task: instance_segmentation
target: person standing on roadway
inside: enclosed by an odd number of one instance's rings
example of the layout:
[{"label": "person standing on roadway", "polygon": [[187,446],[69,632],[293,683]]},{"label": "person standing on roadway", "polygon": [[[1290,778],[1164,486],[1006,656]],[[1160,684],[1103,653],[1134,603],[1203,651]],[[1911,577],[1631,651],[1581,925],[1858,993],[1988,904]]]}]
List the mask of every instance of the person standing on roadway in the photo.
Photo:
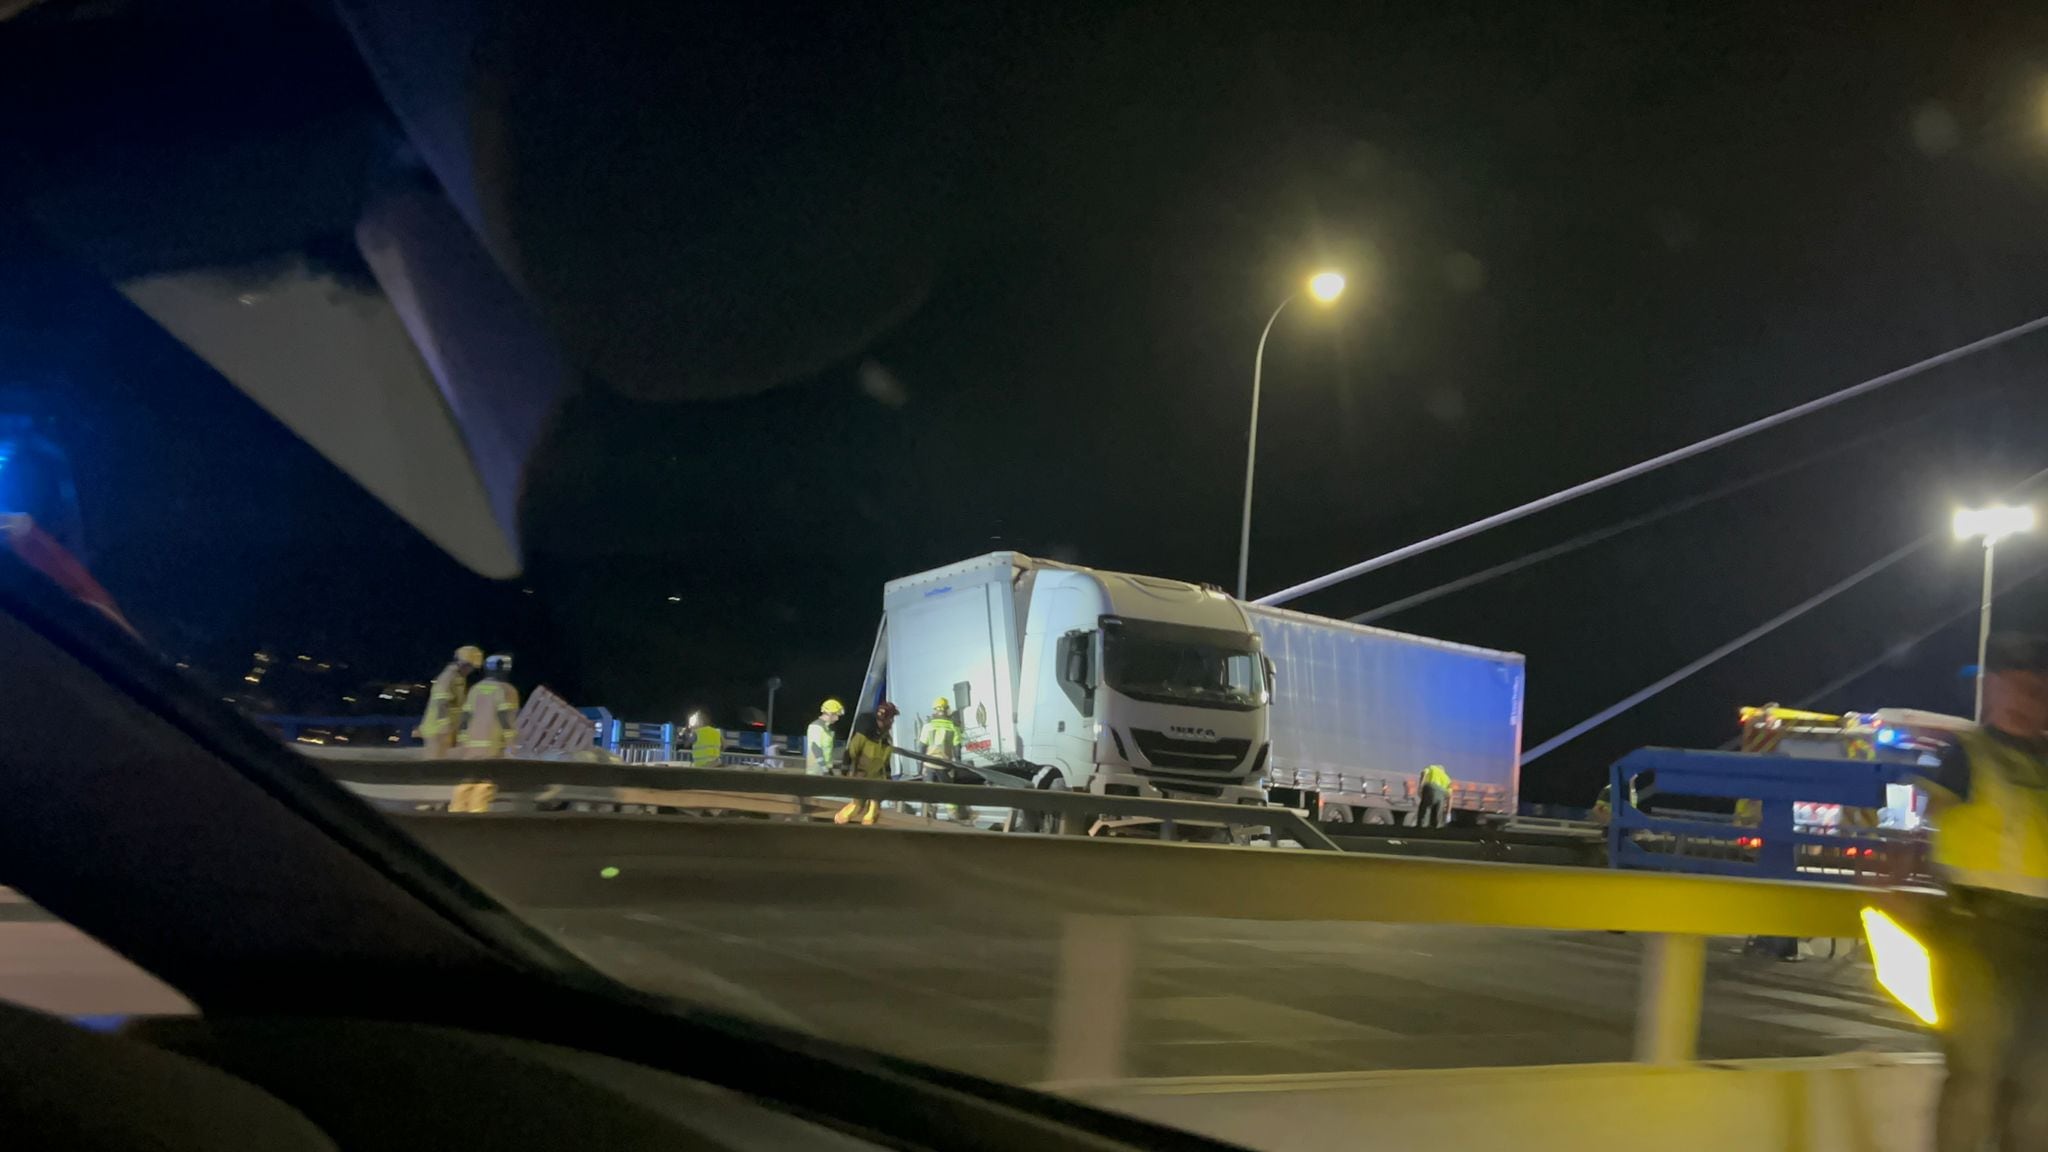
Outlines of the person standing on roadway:
[{"label": "person standing on roadway", "polygon": [[821,715],[808,726],[805,743],[805,769],[807,774],[820,776],[831,775],[834,761],[835,741],[834,727],[844,714],[844,706],[835,698],[828,698],[821,706]]},{"label": "person standing on roadway", "polygon": [[1935,872],[1947,888],[1947,897],[1929,930],[1939,1027],[1947,1071],[1937,1106],[1935,1152],[1977,1152],[1988,1145],[2002,1150],[2048,1148],[2048,637],[2005,634],[1991,638],[1983,672],[1983,717],[1979,727],[1962,732],[1928,784],[1933,828],[1931,851]]},{"label": "person standing on roadway", "polygon": [[[958,763],[964,751],[962,731],[953,719],[950,701],[945,697],[937,697],[933,705],[933,713],[922,728],[919,737],[919,750],[922,754]],[[926,782],[961,783],[953,768],[924,764],[922,773]],[[949,808],[954,821],[965,822],[971,818],[966,805],[955,804]]]},{"label": "person standing on roadway", "polygon": [[1451,796],[1452,779],[1441,764],[1430,764],[1422,771],[1419,778],[1419,795],[1417,813],[1417,827],[1443,827],[1447,820]]},{"label": "person standing on roadway", "polygon": [[[899,711],[894,704],[884,700],[873,715],[860,717],[847,747],[849,774],[852,778],[883,780],[890,778],[891,758],[894,752],[891,735]],[[834,823],[845,824],[857,819],[864,826],[878,822],[879,802],[871,799],[864,802],[857,799],[849,802],[835,814]]]},{"label": "person standing on roadway", "polygon": [[446,758],[455,744],[455,727],[465,705],[470,675],[485,662],[481,649],[471,644],[456,649],[452,661],[433,679],[426,710],[416,732],[422,743],[425,756],[430,759]]},{"label": "person standing on roadway", "polygon": [[709,724],[701,712],[691,717],[692,735],[690,762],[694,767],[717,767],[722,763],[723,747],[723,734],[721,730]]},{"label": "person standing on roadway", "polygon": [[469,688],[461,714],[459,742],[463,758],[494,758],[504,754],[516,738],[516,719],[520,704],[517,689],[506,680],[512,668],[512,656],[496,653],[484,660],[484,677]]}]

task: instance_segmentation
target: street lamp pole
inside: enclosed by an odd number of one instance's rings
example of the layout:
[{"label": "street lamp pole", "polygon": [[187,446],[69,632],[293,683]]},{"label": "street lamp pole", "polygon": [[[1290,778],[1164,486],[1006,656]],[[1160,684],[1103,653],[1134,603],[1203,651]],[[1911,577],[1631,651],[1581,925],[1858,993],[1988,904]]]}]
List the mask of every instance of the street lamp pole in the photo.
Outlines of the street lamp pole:
[{"label": "street lamp pole", "polygon": [[1280,315],[1299,293],[1290,293],[1274,310],[1262,332],[1255,355],[1240,537],[1240,549],[1237,572],[1237,598],[1242,601],[1248,598],[1248,563],[1253,501],[1253,489],[1262,380],[1263,355],[1271,332]]},{"label": "street lamp pole", "polygon": [[2016,533],[2032,530],[2036,524],[2036,512],[2031,506],[2011,507],[1998,505],[1980,509],[1958,509],[1953,515],[1953,531],[1958,540],[1981,538],[1984,552],[1973,718],[1982,723],[1984,707],[1985,665],[1988,655],[1988,643],[1991,631],[1994,578],[1995,549],[2000,540]]},{"label": "street lamp pole", "polygon": [[[1237,598],[1242,601],[1248,598],[1248,568],[1259,410],[1262,387],[1263,356],[1270,335],[1281,314],[1302,292],[1298,289],[1284,298],[1274,310],[1261,333],[1255,356],[1246,463],[1237,576]],[[1306,291],[1318,303],[1329,304],[1344,292],[1346,281],[1342,275],[1333,271],[1322,271],[1307,280]]]},{"label": "street lamp pole", "polygon": [[1984,708],[1985,664],[1988,654],[1988,643],[1991,631],[1996,536],[1987,533],[1982,540],[1984,556],[1980,605],[1980,625],[1978,638],[1973,719],[1982,723]]}]

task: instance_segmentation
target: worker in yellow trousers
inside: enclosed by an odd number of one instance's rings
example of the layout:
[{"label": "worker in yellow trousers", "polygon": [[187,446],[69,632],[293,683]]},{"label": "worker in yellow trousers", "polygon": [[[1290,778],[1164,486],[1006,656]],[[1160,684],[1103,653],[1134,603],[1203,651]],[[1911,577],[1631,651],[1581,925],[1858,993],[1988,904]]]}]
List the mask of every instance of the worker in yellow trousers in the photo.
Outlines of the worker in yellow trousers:
[{"label": "worker in yellow trousers", "polygon": [[[899,711],[893,703],[883,700],[871,718],[863,716],[847,746],[849,776],[856,779],[884,780],[889,778],[893,751],[891,734]],[[857,799],[849,802],[835,814],[834,823],[847,824],[856,820],[865,826],[878,822],[879,801]]]}]

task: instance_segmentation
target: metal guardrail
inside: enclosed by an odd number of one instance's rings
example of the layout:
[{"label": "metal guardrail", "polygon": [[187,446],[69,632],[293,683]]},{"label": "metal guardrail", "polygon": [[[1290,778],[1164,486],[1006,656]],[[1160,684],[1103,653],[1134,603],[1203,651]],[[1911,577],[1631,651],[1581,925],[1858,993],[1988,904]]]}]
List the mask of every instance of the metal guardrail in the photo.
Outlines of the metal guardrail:
[{"label": "metal guardrail", "polygon": [[[1690,1061],[1695,1055],[1705,974],[1705,938],[1712,936],[1856,937],[1870,891],[1829,884],[1316,852],[1285,852],[1109,839],[849,830],[790,823],[627,820],[566,813],[543,821],[515,815],[400,818],[409,829],[451,859],[513,861],[493,884],[507,899],[561,906],[602,906],[619,895],[595,865],[612,860],[702,860],[771,868],[783,879],[855,877],[873,891],[928,893],[930,899],[1025,905],[1054,895],[1065,920],[1049,1079],[1072,1081],[1120,1076],[1136,957],[1133,917],[1194,917],[1257,921],[1400,922],[1642,934],[1647,940],[1635,1039],[1636,1060],[1659,1064]],[[529,863],[506,844],[544,829],[550,857]],[[684,866],[639,883],[703,883]],[[1930,894],[1894,893],[1888,899],[1906,903],[1935,898]]]},{"label": "metal guardrail", "polygon": [[[1160,839],[1173,840],[1180,825],[1212,825],[1267,829],[1269,840],[1290,839],[1307,849],[1337,852],[1339,847],[1313,823],[1291,809],[1035,789],[810,775],[782,770],[681,767],[505,759],[477,760],[366,760],[321,758],[326,772],[345,785],[411,789],[403,802],[414,803],[423,787],[446,788],[482,781],[493,783],[501,796],[517,796],[523,803],[554,799],[661,805],[645,793],[749,793],[796,797],[1009,808],[1061,817],[1067,835],[1085,835],[1091,817],[1122,816],[1159,820]],[[705,807],[676,795],[672,806]]]}]

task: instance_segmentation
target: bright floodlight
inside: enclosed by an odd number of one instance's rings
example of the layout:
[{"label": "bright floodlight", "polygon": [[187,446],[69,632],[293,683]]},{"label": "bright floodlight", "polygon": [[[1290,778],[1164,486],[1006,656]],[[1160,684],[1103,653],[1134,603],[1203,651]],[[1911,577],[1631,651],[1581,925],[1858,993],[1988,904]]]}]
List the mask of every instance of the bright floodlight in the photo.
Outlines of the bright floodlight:
[{"label": "bright floodlight", "polygon": [[1337,299],[1343,292],[1346,286],[1345,277],[1340,273],[1333,271],[1323,271],[1312,276],[1308,282],[1308,290],[1312,297],[1321,303],[1329,303]]},{"label": "bright floodlight", "polygon": [[1953,515],[1953,529],[1957,540],[1982,537],[1988,543],[1994,543],[2008,536],[2033,529],[2036,525],[2036,512],[2031,506],[2013,507],[2000,505],[1979,509],[1958,509]]}]

